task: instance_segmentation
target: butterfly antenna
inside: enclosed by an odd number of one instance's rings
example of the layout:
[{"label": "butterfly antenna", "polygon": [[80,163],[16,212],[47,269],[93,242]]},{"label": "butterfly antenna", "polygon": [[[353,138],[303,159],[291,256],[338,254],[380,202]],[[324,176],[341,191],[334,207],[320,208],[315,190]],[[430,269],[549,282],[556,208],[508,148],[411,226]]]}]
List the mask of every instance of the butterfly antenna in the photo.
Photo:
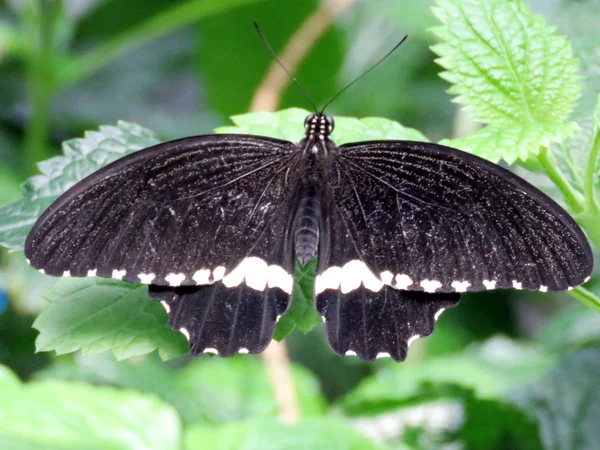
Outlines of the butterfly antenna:
[{"label": "butterfly antenna", "polygon": [[263,33],[262,32],[257,22],[253,21],[255,28],[265,44],[271,54],[276,61],[281,67],[289,76],[299,89],[312,106],[316,114],[319,111],[315,104],[311,99],[295,77],[292,74],[281,62]]},{"label": "butterfly antenna", "polygon": [[354,84],[365,75],[370,72],[378,66],[391,55],[394,51],[398,49],[403,42],[408,38],[408,35],[405,35],[400,42],[399,42],[384,56],[376,63],[371,67],[356,78],[347,85],[340,91],[328,102],[326,104],[321,110],[321,114],[323,114],[326,108],[336,99],[344,92]]}]

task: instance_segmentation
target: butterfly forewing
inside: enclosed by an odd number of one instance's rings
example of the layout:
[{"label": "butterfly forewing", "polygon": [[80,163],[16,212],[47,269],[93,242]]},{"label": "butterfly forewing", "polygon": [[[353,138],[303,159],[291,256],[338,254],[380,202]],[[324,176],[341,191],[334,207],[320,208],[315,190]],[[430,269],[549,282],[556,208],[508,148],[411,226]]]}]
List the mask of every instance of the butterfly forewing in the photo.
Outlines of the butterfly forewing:
[{"label": "butterfly forewing", "polygon": [[[285,171],[294,164],[291,144],[282,141],[241,136],[208,136],[169,142],[136,153],[102,169],[73,187],[45,212],[28,236],[24,251],[32,266],[52,275],[86,276],[94,275],[150,284],[169,286],[206,284],[222,277],[247,257],[261,239],[284,240],[285,228],[270,229],[269,225],[293,192],[284,182]],[[293,257],[290,250],[285,261],[276,262],[291,274]]]},{"label": "butterfly forewing", "polygon": [[590,247],[578,226],[555,202],[526,182],[504,169],[472,155],[438,145],[428,143],[383,141],[341,145],[329,179],[329,190],[334,208],[338,209],[358,256],[385,283],[402,290],[433,292],[459,292],[506,288],[556,291],[579,285],[590,274],[593,262]]}]

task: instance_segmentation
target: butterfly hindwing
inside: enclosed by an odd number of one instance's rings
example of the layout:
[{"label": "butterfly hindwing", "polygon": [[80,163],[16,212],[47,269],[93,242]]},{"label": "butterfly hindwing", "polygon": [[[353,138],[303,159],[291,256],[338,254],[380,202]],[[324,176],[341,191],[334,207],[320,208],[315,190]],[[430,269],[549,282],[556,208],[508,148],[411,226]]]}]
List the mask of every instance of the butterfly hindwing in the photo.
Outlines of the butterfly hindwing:
[{"label": "butterfly hindwing", "polygon": [[444,309],[455,306],[459,300],[459,293],[428,293],[399,290],[386,285],[361,259],[361,254],[370,252],[368,248],[360,249],[352,234],[352,228],[336,206],[333,198],[329,197],[329,203],[325,205],[325,212],[322,227],[323,238],[319,248],[319,258],[315,283],[315,305],[325,324],[329,344],[335,352],[341,355],[355,355],[369,362],[378,357],[390,357],[397,361],[404,361],[410,344],[416,339],[430,335],[433,331],[435,322]]},{"label": "butterfly hindwing", "polygon": [[356,248],[359,258],[385,283],[404,290],[445,293],[510,288],[550,291],[564,290],[582,283],[591,271],[593,261],[590,247],[580,228],[555,202],[535,188],[506,170],[475,156],[439,145],[417,142],[374,141],[341,146],[329,179],[329,188],[333,203],[348,230],[348,238]]},{"label": "butterfly hindwing", "polygon": [[160,286],[150,286],[149,291],[151,297],[160,301],[168,312],[170,327],[181,332],[188,338],[191,354],[214,353],[226,357],[239,353],[258,353],[264,350],[272,338],[277,318],[285,312],[288,306],[290,295],[282,289],[276,288],[255,289],[243,284],[235,288],[229,288],[219,282],[205,286],[172,288]]}]

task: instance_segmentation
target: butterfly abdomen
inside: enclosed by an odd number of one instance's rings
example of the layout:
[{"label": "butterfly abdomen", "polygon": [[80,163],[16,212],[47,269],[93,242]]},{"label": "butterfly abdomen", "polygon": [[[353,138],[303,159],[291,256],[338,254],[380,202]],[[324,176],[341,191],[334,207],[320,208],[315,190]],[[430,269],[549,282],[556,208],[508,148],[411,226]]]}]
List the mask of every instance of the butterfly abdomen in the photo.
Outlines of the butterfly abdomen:
[{"label": "butterfly abdomen", "polygon": [[296,257],[302,266],[308,264],[312,259],[316,252],[319,240],[319,226],[321,219],[321,190],[315,185],[309,184],[301,190],[299,200],[294,232],[294,241]]}]

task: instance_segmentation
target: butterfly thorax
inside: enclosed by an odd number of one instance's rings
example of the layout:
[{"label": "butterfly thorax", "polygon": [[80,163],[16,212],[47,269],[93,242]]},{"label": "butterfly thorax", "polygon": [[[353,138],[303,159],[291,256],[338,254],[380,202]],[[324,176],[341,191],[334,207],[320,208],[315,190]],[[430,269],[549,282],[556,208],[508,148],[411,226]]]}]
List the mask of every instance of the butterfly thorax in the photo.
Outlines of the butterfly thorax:
[{"label": "butterfly thorax", "polygon": [[[294,244],[296,257],[302,266],[308,264],[315,256],[318,246],[320,234],[320,228],[322,217],[322,207],[325,182],[328,171],[328,166],[332,157],[332,152],[336,147],[334,143],[328,139],[328,135],[333,126],[332,120],[323,122],[325,128],[316,128],[317,134],[311,133],[307,127],[307,136],[299,145],[303,149],[301,169],[302,179],[298,193],[298,205],[294,225]],[[306,123],[310,125],[315,120],[320,124],[320,118],[316,116],[308,116]],[[318,134],[320,130],[324,134]]]}]

